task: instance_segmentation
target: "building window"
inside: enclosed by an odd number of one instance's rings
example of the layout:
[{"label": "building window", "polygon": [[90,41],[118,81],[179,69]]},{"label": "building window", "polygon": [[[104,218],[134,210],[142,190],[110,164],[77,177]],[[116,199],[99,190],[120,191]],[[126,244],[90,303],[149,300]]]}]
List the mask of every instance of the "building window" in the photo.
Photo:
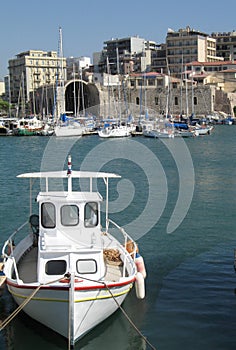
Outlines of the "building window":
[{"label": "building window", "polygon": [[174,102],[175,100],[175,105],[178,105],[178,97],[175,97]]},{"label": "building window", "polygon": [[197,105],[198,103],[197,98],[198,97],[194,96],[194,105]]},{"label": "building window", "polygon": [[139,105],[140,104],[140,100],[139,97],[136,97],[136,105]]},{"label": "building window", "polygon": [[155,97],[155,105],[158,105],[159,104],[159,100],[158,97]]},{"label": "building window", "polygon": [[155,84],[155,80],[153,79],[148,79],[148,85],[150,86],[154,86]]}]

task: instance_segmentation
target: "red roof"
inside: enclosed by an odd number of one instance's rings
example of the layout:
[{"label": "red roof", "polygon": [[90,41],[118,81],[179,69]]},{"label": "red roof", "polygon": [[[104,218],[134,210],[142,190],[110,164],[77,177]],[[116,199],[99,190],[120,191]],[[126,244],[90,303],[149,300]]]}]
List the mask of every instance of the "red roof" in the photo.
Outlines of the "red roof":
[{"label": "red roof", "polygon": [[185,65],[191,66],[189,65],[194,66],[218,66],[231,65],[235,65],[236,67],[236,61],[225,61],[209,62],[201,62],[196,61],[188,63]]},{"label": "red roof", "polygon": [[131,73],[130,76],[137,77],[148,77],[146,78],[151,77],[164,76],[164,74],[156,72],[149,72],[145,73]]}]

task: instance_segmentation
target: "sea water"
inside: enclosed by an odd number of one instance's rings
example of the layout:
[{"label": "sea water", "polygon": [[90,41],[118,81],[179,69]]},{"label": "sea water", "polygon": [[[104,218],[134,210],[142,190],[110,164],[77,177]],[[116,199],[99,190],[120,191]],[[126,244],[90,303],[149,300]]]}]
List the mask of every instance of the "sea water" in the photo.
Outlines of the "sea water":
[{"label": "sea water", "polygon": [[[123,308],[143,336],[141,336],[120,310],[94,329],[76,344],[75,349],[90,350],[94,349],[133,350],[150,349],[144,337],[158,350],[231,350],[235,349],[236,343],[236,277],[233,266],[236,243],[235,221],[236,195],[236,171],[235,166],[236,142],[236,126],[220,126],[215,126],[211,135],[189,138],[180,143],[174,139],[170,140],[150,139],[144,137],[103,140],[95,135],[80,138],[16,137],[0,137],[0,186],[1,190],[0,211],[0,240],[1,246],[10,233],[26,221],[29,211],[28,180],[17,178],[19,173],[47,170],[61,170],[66,167],[67,155],[72,154],[72,169],[95,170],[108,171],[121,174],[122,178],[111,183],[110,206],[111,218],[124,227],[138,242],[140,253],[144,259],[147,273],[146,284],[146,297],[142,300],[137,300],[134,288],[123,304]],[[67,341],[30,318],[21,311],[0,334],[0,350],[68,349]],[[0,298],[0,319],[4,320],[16,307],[5,287]],[[98,184],[98,188],[104,196],[102,184]],[[33,195],[37,196],[37,183]],[[87,184],[77,184],[82,187]]]}]

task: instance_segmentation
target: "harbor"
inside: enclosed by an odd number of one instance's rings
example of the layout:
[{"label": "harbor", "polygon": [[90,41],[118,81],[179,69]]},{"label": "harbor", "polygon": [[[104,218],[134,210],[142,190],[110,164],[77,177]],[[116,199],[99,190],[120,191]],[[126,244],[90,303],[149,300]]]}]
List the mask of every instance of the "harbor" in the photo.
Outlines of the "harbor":
[{"label": "harbor", "polygon": [[[126,192],[122,202],[126,207],[118,203],[116,195],[111,198],[116,204],[112,209],[111,218],[116,220],[135,237],[144,257],[147,274],[146,281],[146,295],[144,299],[138,300],[133,289],[124,302],[123,308],[141,332],[156,349],[175,350],[186,348],[206,350],[213,349],[220,350],[224,349],[233,350],[235,346],[236,304],[236,277],[234,269],[234,251],[236,247],[235,224],[235,201],[236,195],[234,157],[236,149],[235,142],[235,125],[214,125],[214,130],[210,135],[202,137],[176,138],[168,140],[143,137],[128,137],[105,140],[96,134],[90,137],[70,138],[32,136],[26,137],[0,137],[1,163],[0,181],[1,187],[0,220],[1,245],[14,230],[22,224],[22,217],[28,214],[28,207],[21,204],[28,201],[28,194],[16,185],[19,180],[15,177],[24,172],[36,172],[49,169],[59,170],[61,160],[66,161],[66,155],[71,152],[74,168],[85,167],[92,171],[111,171],[118,174],[133,184],[132,197]],[[129,323],[122,313],[118,311],[91,331],[75,345],[75,349],[109,349],[112,343],[112,349],[150,349],[145,341]],[[49,348],[53,350],[68,348],[65,340],[30,318],[22,310],[0,334],[0,347],[4,350],[15,348],[36,349]],[[179,174],[184,175],[182,190],[188,187],[193,172],[192,182],[194,186],[187,211],[178,213],[178,223],[170,220],[177,204],[180,188]],[[2,323],[17,307],[4,286],[1,290],[0,306]],[[189,165],[187,175],[178,166],[182,160],[177,159],[180,153],[185,163],[190,153],[193,170]],[[121,188],[117,187],[119,197],[126,188],[124,182]],[[150,212],[144,211],[147,203]]]}]

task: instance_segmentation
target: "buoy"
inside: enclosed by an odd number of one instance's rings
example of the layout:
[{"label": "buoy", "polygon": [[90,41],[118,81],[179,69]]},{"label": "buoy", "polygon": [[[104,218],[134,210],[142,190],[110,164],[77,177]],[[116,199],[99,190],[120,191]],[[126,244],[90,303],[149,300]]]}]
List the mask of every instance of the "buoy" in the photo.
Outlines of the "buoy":
[{"label": "buoy", "polygon": [[134,243],[133,241],[129,240],[129,242],[128,240],[125,246],[125,247],[128,252],[129,253],[131,253],[129,254],[133,253],[135,248]]},{"label": "buoy", "polygon": [[145,295],[145,287],[144,278],[141,272],[137,272],[136,277],[135,283],[135,287],[136,295],[138,299],[144,299]]},{"label": "buoy", "polygon": [[144,279],[146,278],[146,271],[144,261],[142,256],[137,252],[135,258],[135,262],[138,273],[139,271],[142,274]]}]

